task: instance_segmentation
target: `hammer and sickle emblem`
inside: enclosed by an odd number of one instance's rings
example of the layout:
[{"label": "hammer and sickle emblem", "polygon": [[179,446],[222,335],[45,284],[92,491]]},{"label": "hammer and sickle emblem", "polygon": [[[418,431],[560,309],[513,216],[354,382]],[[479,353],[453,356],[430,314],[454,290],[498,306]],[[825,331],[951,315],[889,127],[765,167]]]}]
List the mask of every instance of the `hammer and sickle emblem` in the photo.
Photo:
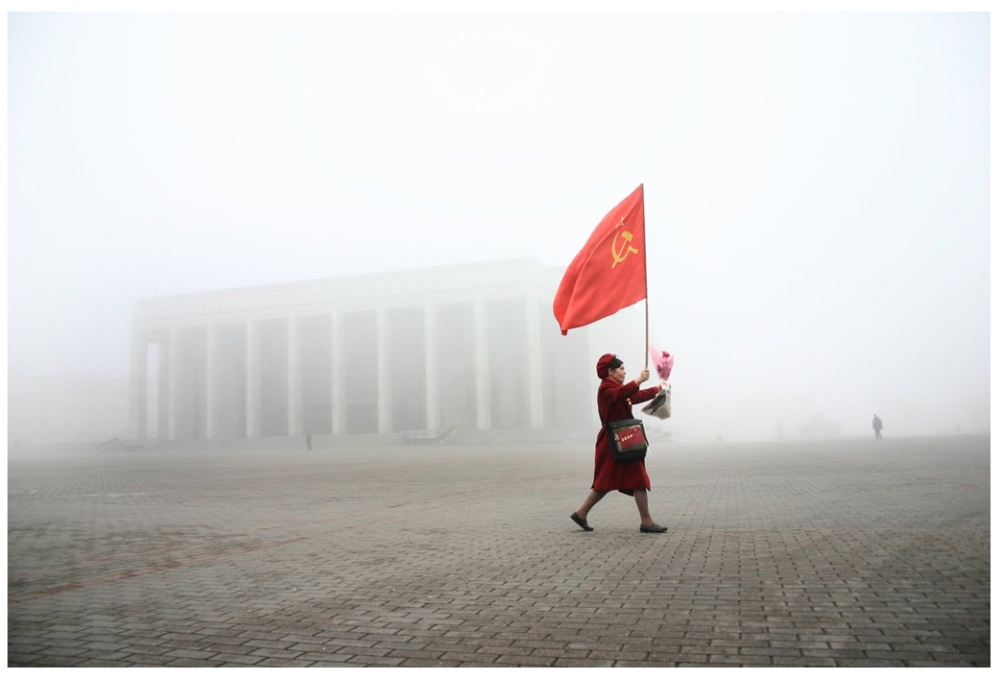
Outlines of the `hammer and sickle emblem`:
[{"label": "hammer and sickle emblem", "polygon": [[[630,254],[638,254],[639,251],[631,245],[633,234],[628,231],[623,231],[619,233],[617,230],[624,226],[624,217],[622,217],[616,228],[616,233],[612,243],[612,254],[614,261],[611,268],[613,268],[619,263],[623,262]],[[619,236],[623,240],[622,244],[618,248],[619,240]]]}]

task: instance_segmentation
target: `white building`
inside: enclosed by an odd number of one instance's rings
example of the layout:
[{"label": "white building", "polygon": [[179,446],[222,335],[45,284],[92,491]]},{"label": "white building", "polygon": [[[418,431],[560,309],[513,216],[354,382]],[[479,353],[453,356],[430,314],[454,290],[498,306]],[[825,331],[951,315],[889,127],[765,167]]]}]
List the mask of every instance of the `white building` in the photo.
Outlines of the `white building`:
[{"label": "white building", "polygon": [[530,260],[510,260],[148,299],[136,304],[133,323],[130,416],[134,437],[176,440],[421,431],[559,428],[592,430],[594,379],[585,369],[594,363],[586,327],[562,337],[550,306],[563,270],[547,269]]},{"label": "white building", "polygon": [[8,378],[8,446],[14,446],[61,442],[97,442],[127,435],[129,416],[129,386],[126,378],[88,375],[25,375],[14,371]]}]

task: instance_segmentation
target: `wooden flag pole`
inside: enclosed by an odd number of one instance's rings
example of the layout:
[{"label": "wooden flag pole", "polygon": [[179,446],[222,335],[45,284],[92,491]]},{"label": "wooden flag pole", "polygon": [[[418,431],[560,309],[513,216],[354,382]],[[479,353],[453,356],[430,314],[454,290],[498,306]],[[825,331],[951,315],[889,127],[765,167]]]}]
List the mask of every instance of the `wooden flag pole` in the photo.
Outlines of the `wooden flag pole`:
[{"label": "wooden flag pole", "polygon": [[649,311],[648,298],[649,294],[648,289],[648,260],[646,254],[647,249],[646,244],[645,211],[644,213],[644,192],[643,195],[642,207],[643,239],[642,256],[644,261],[643,268],[645,299],[645,343],[643,347],[643,354],[645,357],[645,368],[648,369],[649,365]]},{"label": "wooden flag pole", "polygon": [[649,362],[649,324],[648,296],[645,301],[645,343],[643,351],[645,356],[645,366],[648,370]]}]

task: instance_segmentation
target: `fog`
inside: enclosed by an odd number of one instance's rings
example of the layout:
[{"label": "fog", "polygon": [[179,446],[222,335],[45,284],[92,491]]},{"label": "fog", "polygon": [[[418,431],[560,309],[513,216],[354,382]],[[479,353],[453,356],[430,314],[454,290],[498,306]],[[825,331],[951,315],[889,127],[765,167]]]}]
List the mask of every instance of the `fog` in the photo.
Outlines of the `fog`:
[{"label": "fog", "polygon": [[[137,300],[151,297],[527,257],[547,267],[565,268],[606,213],[641,183],[645,186],[650,341],[675,355],[671,428],[694,438],[767,438],[781,429],[793,438],[812,417],[835,423],[842,435],[870,435],[872,414],[882,417],[887,435],[989,432],[990,378],[990,51],[988,14],[597,14],[95,14],[8,14],[8,366],[10,413],[29,385],[71,377],[128,378],[131,312]],[[595,341],[622,356],[632,377],[646,360],[643,304],[593,325]],[[591,376],[599,352],[578,370]]]}]

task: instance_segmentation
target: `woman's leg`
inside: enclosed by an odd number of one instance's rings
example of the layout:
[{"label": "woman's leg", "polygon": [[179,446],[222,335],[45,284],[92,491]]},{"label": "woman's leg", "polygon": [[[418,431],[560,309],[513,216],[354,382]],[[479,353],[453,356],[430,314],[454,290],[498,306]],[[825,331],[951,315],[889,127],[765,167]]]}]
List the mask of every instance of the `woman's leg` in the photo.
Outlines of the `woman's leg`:
[{"label": "woman's leg", "polygon": [[648,503],[648,495],[646,489],[634,489],[634,497],[640,516],[642,526],[650,526],[654,524],[654,522],[649,512]]},{"label": "woman's leg", "polygon": [[592,489],[586,498],[583,504],[576,513],[580,518],[585,520],[590,509],[605,496],[609,492],[603,491],[597,491]]}]

